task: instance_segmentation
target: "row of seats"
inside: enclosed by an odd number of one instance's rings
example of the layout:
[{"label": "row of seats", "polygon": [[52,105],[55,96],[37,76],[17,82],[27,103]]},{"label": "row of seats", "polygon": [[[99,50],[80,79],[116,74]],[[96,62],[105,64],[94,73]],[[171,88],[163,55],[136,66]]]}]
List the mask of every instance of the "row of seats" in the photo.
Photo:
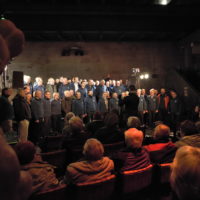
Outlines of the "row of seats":
[{"label": "row of seats", "polygon": [[148,196],[148,199],[158,199],[158,197],[162,188],[166,191],[166,183],[169,187],[170,168],[171,162],[166,164],[154,165],[150,165],[145,168],[137,170],[126,171],[116,175],[112,175],[102,180],[88,183],[83,183],[71,186],[65,185],[61,185],[55,189],[52,189],[48,191],[44,192],[32,196],[29,200],[62,200],[66,199],[81,200],[85,199],[90,200],[95,200],[118,199],[127,199],[135,197],[137,199],[146,199]]}]

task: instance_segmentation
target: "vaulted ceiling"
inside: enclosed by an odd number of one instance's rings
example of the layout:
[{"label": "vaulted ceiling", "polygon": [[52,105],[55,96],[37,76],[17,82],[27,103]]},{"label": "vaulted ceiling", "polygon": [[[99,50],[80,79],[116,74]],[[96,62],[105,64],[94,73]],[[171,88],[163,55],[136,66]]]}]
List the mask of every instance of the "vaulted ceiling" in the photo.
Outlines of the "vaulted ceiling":
[{"label": "vaulted ceiling", "polygon": [[[180,41],[190,37],[200,29],[200,25],[199,21],[200,17],[200,0],[173,0],[166,6],[155,4],[155,0],[0,0],[0,11],[4,16],[6,18],[11,20],[20,28],[24,31],[27,40],[34,41],[144,41],[150,41],[154,40],[159,41]],[[196,37],[200,37],[198,34]]]}]

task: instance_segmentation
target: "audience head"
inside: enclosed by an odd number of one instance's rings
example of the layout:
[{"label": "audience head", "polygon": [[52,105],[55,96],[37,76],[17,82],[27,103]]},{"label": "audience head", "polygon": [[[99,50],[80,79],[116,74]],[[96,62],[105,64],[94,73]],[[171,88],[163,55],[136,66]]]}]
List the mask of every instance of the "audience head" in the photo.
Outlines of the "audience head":
[{"label": "audience head", "polygon": [[68,112],[65,116],[65,123],[68,123],[71,118],[76,116],[75,115],[73,112]]},{"label": "audience head", "polygon": [[132,149],[137,149],[142,147],[143,138],[144,136],[143,137],[143,132],[138,130],[134,128],[132,128],[126,131],[125,132],[125,140],[126,146]]},{"label": "audience head", "polygon": [[194,200],[199,200],[200,194],[200,164],[200,149],[198,148],[193,147],[189,146],[183,146],[177,150],[172,166],[172,171],[170,180],[173,191],[176,193],[177,197],[181,200],[189,200],[187,199]]},{"label": "audience head", "polygon": [[169,140],[170,132],[170,128],[166,125],[162,124],[158,124],[160,125],[157,125],[154,131],[153,135],[154,139],[159,140],[167,141]]},{"label": "audience head", "polygon": [[189,120],[187,120],[183,121],[180,125],[180,130],[182,138],[184,136],[186,136],[196,134],[197,134],[197,129],[194,122],[193,122]]},{"label": "audience head", "polygon": [[140,119],[138,117],[132,116],[128,118],[127,124],[128,128],[134,128],[139,129],[141,125]]},{"label": "audience head", "polygon": [[77,133],[83,130],[84,129],[84,125],[82,120],[78,117],[74,116],[76,117],[72,117],[69,121],[69,124],[72,131],[72,132],[76,133],[77,131]]},{"label": "audience head", "polygon": [[103,156],[104,152],[104,148],[101,142],[96,139],[92,138],[90,139],[88,139],[85,143],[83,149],[83,153],[86,159],[86,160],[93,161],[100,160]]},{"label": "audience head", "polygon": [[119,118],[117,114],[112,112],[113,113],[108,113],[105,117],[104,122],[106,127],[112,127],[118,125],[119,121]]},{"label": "audience head", "polygon": [[19,161],[21,165],[25,165],[32,162],[36,153],[36,149],[34,144],[32,142],[28,141],[26,142],[19,142],[19,143],[15,145],[14,149],[18,157]]}]

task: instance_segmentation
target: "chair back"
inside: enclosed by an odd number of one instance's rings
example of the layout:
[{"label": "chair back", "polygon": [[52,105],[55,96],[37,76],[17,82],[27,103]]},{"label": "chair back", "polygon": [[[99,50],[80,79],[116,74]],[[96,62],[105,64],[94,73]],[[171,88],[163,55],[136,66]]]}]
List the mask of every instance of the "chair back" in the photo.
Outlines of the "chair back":
[{"label": "chair back", "polygon": [[63,184],[55,188],[47,190],[47,191],[40,192],[31,196],[29,199],[30,200],[65,200],[67,199],[66,188],[67,190],[67,185]]},{"label": "chair back", "polygon": [[59,135],[55,136],[46,136],[44,140],[43,149],[42,147],[43,151],[48,152],[58,150],[61,146],[62,141],[63,137],[62,135]]},{"label": "chair back", "polygon": [[173,163],[166,163],[158,165],[160,166],[160,182],[161,184],[165,183],[169,183],[170,181],[171,168],[171,164]]},{"label": "chair back", "polygon": [[120,141],[120,142],[109,144],[103,144],[105,153],[105,155],[111,155],[116,152],[117,152],[125,146],[124,141]]},{"label": "chair back", "polygon": [[101,180],[95,181],[88,183],[81,183],[76,185],[75,188],[76,200],[81,200],[85,199],[90,200],[104,200],[111,199],[112,194],[114,193],[116,176],[115,175],[111,175],[111,176],[105,178]]},{"label": "chair back", "polygon": [[153,165],[150,165],[145,168],[140,169],[136,170],[125,171],[121,173],[120,182],[121,180],[121,185],[120,187],[122,191],[123,195],[130,194],[134,192],[138,192],[139,191],[146,188],[151,185],[152,181],[152,179]]},{"label": "chair back", "polygon": [[66,150],[58,150],[58,151],[43,153],[40,154],[43,160],[57,167],[55,170],[57,176],[60,176],[65,174],[65,172],[67,164],[67,157]]}]

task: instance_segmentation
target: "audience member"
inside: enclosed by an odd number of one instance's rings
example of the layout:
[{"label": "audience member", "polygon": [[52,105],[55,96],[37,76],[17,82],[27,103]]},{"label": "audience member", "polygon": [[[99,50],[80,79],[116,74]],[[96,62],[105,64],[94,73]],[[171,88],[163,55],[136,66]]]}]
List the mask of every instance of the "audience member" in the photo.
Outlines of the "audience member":
[{"label": "audience member", "polygon": [[19,160],[21,166],[21,170],[27,171],[31,174],[33,182],[32,185],[32,189],[33,193],[35,193],[47,190],[58,186],[59,182],[54,173],[54,166],[51,165],[43,161],[42,160],[40,155],[36,154],[36,149],[33,143],[28,141],[29,142],[21,142],[15,145],[15,150]]},{"label": "audience member", "polygon": [[92,137],[93,137],[96,131],[97,131],[104,126],[104,121],[102,120],[102,116],[100,112],[96,112],[95,114],[94,112],[94,116],[93,121],[89,122],[86,127],[87,130],[91,138]]},{"label": "audience member", "polygon": [[194,122],[187,120],[186,120],[182,122],[180,126],[180,136],[181,136],[180,140],[175,143],[176,147],[179,148],[179,147],[187,145],[195,147],[200,147],[200,135],[197,130],[197,127],[196,127]]},{"label": "audience member", "polygon": [[94,139],[88,139],[84,145],[83,149],[83,153],[85,158],[83,161],[72,163],[67,166],[67,170],[66,175],[64,179],[65,183],[71,183],[75,184],[82,183],[87,183],[103,179],[111,175],[113,170],[114,170],[114,164],[112,160],[111,160],[107,157],[103,157],[104,151],[103,145],[98,140]]},{"label": "audience member", "polygon": [[167,126],[163,124],[159,124],[161,125],[156,126],[153,137],[154,137],[155,143],[156,144],[152,144],[144,146],[149,152],[151,161],[154,163],[167,163],[172,162],[173,159],[175,155],[176,149],[175,145],[171,142],[169,137],[170,135],[170,128]]},{"label": "audience member", "polygon": [[171,179],[170,177],[171,186],[173,190],[177,196],[179,200],[199,200],[200,194],[200,164],[200,149],[198,148],[193,147],[189,146],[183,146],[177,150],[172,166]]},{"label": "audience member", "polygon": [[142,147],[143,137],[144,137],[142,131],[140,131],[134,128],[128,129],[130,130],[125,131],[125,138],[126,148],[115,154],[113,158],[115,163],[115,169],[118,171],[123,171],[134,170],[144,168],[150,165],[151,164],[149,156],[149,154],[146,149]]},{"label": "audience member", "polygon": [[124,137],[121,131],[118,127],[119,119],[117,115],[118,114],[112,113],[108,113],[105,118],[104,122],[105,126],[96,131],[94,137],[96,138],[104,144],[113,143],[117,142],[125,140],[124,139]]}]

